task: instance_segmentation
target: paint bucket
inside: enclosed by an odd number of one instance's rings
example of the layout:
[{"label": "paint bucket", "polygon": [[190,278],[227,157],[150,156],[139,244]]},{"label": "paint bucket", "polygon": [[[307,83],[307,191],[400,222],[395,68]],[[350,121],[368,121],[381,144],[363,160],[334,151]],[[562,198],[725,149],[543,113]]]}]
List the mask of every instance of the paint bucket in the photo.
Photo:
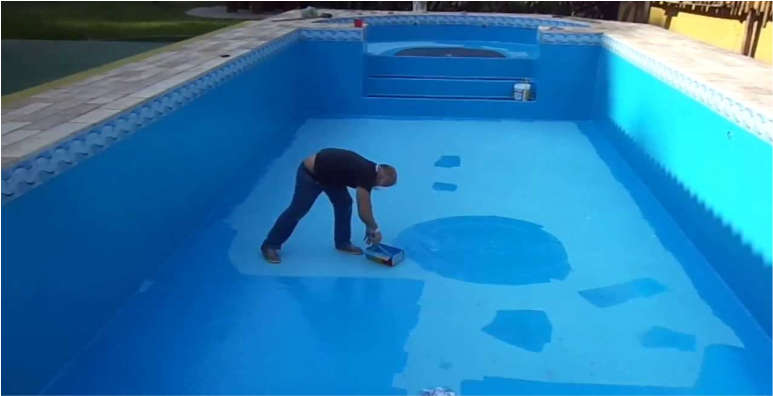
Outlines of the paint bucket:
[{"label": "paint bucket", "polygon": [[513,89],[513,99],[516,101],[526,101],[530,100],[531,92],[531,84],[527,82],[519,83],[514,84]]}]

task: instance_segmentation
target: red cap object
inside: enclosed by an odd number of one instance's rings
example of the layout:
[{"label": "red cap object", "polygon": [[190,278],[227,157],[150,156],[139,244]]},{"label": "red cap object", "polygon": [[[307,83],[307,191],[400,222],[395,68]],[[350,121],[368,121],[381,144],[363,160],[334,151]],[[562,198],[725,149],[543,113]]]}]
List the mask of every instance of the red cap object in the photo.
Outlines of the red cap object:
[{"label": "red cap object", "polygon": [[354,22],[354,27],[358,28],[362,28],[363,26],[363,20],[361,19],[355,19]]}]

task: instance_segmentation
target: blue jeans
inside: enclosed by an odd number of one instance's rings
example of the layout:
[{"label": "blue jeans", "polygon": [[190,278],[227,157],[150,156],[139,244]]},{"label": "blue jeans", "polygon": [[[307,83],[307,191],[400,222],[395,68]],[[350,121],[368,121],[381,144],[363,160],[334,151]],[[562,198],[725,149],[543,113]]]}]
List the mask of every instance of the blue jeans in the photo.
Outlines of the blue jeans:
[{"label": "blue jeans", "polygon": [[324,191],[334,206],[335,226],[334,239],[336,247],[347,247],[351,242],[351,221],[353,201],[346,187],[332,187],[319,184],[312,176],[302,163],[297,170],[295,191],[290,206],[281,214],[272,228],[263,244],[265,248],[279,249],[289,238],[300,220],[306,215],[320,194]]}]

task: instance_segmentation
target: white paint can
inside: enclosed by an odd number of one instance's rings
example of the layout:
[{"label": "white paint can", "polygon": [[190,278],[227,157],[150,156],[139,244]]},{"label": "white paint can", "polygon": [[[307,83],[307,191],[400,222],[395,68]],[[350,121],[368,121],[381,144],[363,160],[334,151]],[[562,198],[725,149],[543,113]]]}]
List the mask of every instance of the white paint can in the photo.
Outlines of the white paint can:
[{"label": "white paint can", "polygon": [[528,101],[531,95],[531,84],[527,82],[519,83],[514,84],[513,89],[513,99],[516,101]]}]

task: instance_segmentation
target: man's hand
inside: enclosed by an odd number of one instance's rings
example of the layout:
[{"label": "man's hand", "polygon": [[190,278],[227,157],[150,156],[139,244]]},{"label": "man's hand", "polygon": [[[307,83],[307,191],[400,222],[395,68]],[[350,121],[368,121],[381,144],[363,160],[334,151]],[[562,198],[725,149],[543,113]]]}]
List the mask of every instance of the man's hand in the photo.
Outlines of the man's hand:
[{"label": "man's hand", "polygon": [[380,231],[377,229],[366,229],[366,234],[364,239],[367,244],[370,245],[377,246],[381,243],[382,239],[382,235]]},{"label": "man's hand", "polygon": [[357,202],[358,206],[358,213],[360,218],[368,229],[377,229],[378,227],[375,221],[372,210],[371,196],[370,191],[360,187],[358,187],[356,191]]}]

